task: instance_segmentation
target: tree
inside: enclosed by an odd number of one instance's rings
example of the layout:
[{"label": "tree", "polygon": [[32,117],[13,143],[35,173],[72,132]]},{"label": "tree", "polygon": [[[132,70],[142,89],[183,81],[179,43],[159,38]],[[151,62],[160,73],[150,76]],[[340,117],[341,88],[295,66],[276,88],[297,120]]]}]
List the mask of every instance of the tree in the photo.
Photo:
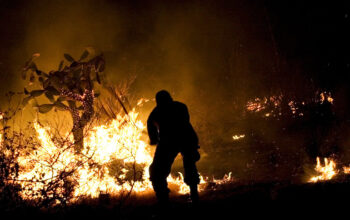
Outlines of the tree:
[{"label": "tree", "polygon": [[[69,111],[71,115],[73,123],[72,131],[74,138],[74,147],[77,153],[83,149],[83,134],[84,128],[92,118],[94,111],[94,100],[99,94],[94,91],[94,84],[96,83],[101,84],[100,75],[104,70],[105,65],[105,61],[102,54],[94,57],[84,62],[89,55],[89,51],[85,50],[78,61],[68,54],[64,54],[65,59],[70,63],[64,66],[64,61],[61,61],[57,70],[53,70],[48,73],[38,69],[33,60],[41,54],[34,54],[31,59],[27,61],[23,69],[22,77],[25,81],[29,73],[29,83],[39,82],[40,88],[41,89],[29,91],[24,87],[24,92],[26,96],[23,100],[23,105],[26,105],[30,100],[43,95],[51,102],[40,105],[36,104],[40,113],[44,114],[50,111],[54,108],[64,111]],[[63,103],[65,100],[69,105]]]}]

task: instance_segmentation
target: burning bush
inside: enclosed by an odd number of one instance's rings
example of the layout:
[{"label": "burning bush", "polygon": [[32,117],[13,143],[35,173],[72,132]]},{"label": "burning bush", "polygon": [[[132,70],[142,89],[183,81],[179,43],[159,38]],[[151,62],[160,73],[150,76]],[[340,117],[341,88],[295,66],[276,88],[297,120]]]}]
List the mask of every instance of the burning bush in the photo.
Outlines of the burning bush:
[{"label": "burning bush", "polygon": [[[17,180],[19,175],[20,170],[20,166],[18,162],[18,158],[24,151],[24,149],[33,147],[35,145],[32,137],[25,135],[25,133],[21,131],[16,131],[12,129],[9,122],[14,121],[15,116],[19,109],[19,102],[15,106],[13,102],[13,96],[16,94],[12,92],[8,92],[6,96],[8,100],[8,108],[4,111],[0,111],[0,180],[0,210],[10,210],[15,209],[24,205],[24,201],[20,196],[22,189],[20,185]],[[30,126],[26,128],[30,130]]]}]

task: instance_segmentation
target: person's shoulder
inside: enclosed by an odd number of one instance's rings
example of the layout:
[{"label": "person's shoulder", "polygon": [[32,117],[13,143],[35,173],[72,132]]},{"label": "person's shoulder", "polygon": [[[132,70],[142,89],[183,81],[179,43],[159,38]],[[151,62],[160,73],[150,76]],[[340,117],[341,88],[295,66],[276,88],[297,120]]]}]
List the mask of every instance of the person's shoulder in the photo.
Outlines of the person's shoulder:
[{"label": "person's shoulder", "polygon": [[159,108],[157,108],[157,105],[151,112],[149,116],[149,117],[153,117],[154,115],[158,114]]},{"label": "person's shoulder", "polygon": [[173,103],[176,107],[187,108],[187,106],[183,103],[178,101],[174,101]]},{"label": "person's shoulder", "polygon": [[173,103],[176,110],[177,109],[183,111],[187,111],[187,106],[183,103],[178,101],[174,101]]}]

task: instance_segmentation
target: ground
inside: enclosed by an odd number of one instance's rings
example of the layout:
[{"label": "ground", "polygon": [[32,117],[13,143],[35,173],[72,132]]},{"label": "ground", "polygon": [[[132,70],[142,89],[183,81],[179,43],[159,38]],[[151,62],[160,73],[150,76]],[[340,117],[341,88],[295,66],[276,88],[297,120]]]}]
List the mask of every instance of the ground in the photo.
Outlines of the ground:
[{"label": "ground", "polygon": [[331,181],[315,183],[294,184],[287,182],[241,183],[235,182],[210,189],[201,193],[201,201],[199,205],[194,207],[188,200],[188,195],[171,195],[171,203],[169,207],[159,209],[152,193],[141,196],[132,196],[120,206],[117,199],[108,197],[100,197],[99,199],[84,201],[78,204],[56,209],[46,210],[38,210],[35,208],[30,208],[23,210],[16,210],[12,213],[28,216],[30,215],[49,218],[54,217],[64,218],[68,217],[77,216],[81,219],[93,217],[103,218],[124,219],[215,219],[223,217],[234,219],[238,216],[255,217],[270,216],[279,217],[296,216],[300,215],[304,216],[309,215],[314,217],[322,214],[327,214],[338,215],[342,213],[346,213],[347,209],[341,207],[349,204],[345,202],[350,196],[350,178],[346,176],[341,176],[336,179]]}]

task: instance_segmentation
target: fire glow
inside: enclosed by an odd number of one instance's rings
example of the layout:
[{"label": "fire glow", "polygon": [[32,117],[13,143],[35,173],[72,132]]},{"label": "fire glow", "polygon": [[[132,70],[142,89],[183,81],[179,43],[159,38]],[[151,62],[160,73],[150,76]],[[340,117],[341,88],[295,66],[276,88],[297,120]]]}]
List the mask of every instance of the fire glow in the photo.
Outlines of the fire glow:
[{"label": "fire glow", "polygon": [[241,134],[243,135],[233,135],[233,137],[232,137],[234,141],[241,139],[245,137],[245,134]]},{"label": "fire glow", "polygon": [[[258,98],[258,97],[247,102],[245,107],[247,112],[256,113],[262,112],[264,117],[268,118],[269,117],[274,117],[282,115],[282,103],[285,98],[282,94],[280,95],[276,95],[268,97]],[[292,115],[304,116],[304,114],[299,107],[309,104],[305,101],[298,102],[293,100],[287,100],[289,110]],[[326,91],[317,92],[315,98],[311,101],[314,103],[318,103],[323,104],[327,102],[333,105],[334,101],[331,93]],[[284,112],[285,115],[288,112]]]},{"label": "fire glow", "polygon": [[331,180],[336,174],[337,176],[338,171],[336,168],[336,164],[334,160],[326,158],[324,158],[324,166],[321,165],[320,159],[321,158],[317,157],[317,163],[315,169],[320,175],[310,178],[309,182],[316,182],[320,181]]},{"label": "fire glow", "polygon": [[[341,173],[341,172],[338,168],[337,170],[337,165],[335,161],[332,159],[324,158],[324,166],[322,165],[319,157],[317,157],[316,162],[317,160],[316,168],[315,166],[315,171],[319,173],[321,175],[311,177],[308,182],[315,183],[321,181],[325,181],[330,180],[337,176],[337,175]],[[350,166],[343,166],[342,168],[343,173],[347,175],[350,174]]]},{"label": "fire glow", "polygon": [[[152,161],[152,157],[149,147],[141,138],[144,127],[143,123],[137,119],[138,114],[134,109],[127,115],[119,115],[108,124],[95,127],[88,132],[84,139],[84,149],[79,153],[75,152],[73,145],[73,136],[67,134],[67,138],[63,145],[55,142],[50,133],[51,128],[41,126],[38,122],[34,122],[34,127],[41,146],[34,150],[28,155],[21,156],[18,160],[20,166],[20,170],[18,180],[24,190],[21,191],[21,196],[25,199],[38,199],[39,191],[46,190],[53,184],[58,184],[57,190],[48,195],[53,197],[66,193],[66,187],[68,183],[75,183],[73,190],[72,189],[73,197],[72,202],[80,198],[87,197],[95,198],[102,194],[117,195],[124,192],[131,192],[139,193],[151,191],[153,190],[149,177],[149,167]],[[180,194],[185,194],[189,193],[189,187],[183,182],[183,176],[180,172],[178,177],[170,176],[168,178],[169,187],[174,191]],[[232,181],[231,173],[222,179],[216,180],[210,180],[216,184],[222,184]],[[199,191],[203,191],[209,179],[200,175],[200,180]]]}]

